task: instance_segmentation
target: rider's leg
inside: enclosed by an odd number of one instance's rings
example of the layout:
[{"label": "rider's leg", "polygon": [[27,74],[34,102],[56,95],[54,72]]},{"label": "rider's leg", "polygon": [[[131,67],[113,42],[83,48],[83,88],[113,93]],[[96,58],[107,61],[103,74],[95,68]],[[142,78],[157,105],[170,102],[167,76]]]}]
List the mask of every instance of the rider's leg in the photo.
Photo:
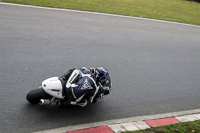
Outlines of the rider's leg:
[{"label": "rider's leg", "polygon": [[68,72],[63,75],[62,78],[64,78],[64,80],[68,80],[72,73],[75,69],[75,68],[68,70]]}]

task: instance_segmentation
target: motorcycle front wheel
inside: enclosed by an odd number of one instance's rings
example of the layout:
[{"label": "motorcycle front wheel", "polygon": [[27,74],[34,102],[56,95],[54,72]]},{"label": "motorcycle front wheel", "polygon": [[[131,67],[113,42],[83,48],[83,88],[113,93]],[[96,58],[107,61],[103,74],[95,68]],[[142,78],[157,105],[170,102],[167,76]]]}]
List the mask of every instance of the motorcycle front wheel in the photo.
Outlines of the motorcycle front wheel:
[{"label": "motorcycle front wheel", "polygon": [[53,97],[51,96],[44,91],[43,88],[40,87],[40,88],[33,90],[32,90],[29,92],[28,93],[26,96],[27,101],[28,101],[33,104],[38,104],[41,98],[42,99],[48,99]]}]

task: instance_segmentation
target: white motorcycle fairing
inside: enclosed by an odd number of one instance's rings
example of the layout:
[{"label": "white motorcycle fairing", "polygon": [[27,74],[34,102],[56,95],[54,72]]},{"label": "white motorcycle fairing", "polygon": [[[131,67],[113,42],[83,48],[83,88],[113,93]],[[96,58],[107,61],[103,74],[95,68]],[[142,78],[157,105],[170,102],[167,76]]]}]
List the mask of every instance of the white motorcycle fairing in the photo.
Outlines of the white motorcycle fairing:
[{"label": "white motorcycle fairing", "polygon": [[62,94],[62,89],[63,89],[61,81],[60,82],[59,77],[53,77],[49,78],[45,80],[42,82],[42,86],[45,92],[52,96],[56,98],[63,99],[64,97]]}]

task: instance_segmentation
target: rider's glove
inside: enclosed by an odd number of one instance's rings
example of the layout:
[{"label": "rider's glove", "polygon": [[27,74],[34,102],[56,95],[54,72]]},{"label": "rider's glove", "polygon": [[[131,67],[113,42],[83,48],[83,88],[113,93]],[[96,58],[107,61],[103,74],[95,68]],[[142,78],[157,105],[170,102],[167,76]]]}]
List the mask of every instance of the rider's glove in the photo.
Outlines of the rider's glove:
[{"label": "rider's glove", "polygon": [[108,95],[110,93],[110,89],[109,88],[105,88],[103,91],[104,96],[105,95]]}]

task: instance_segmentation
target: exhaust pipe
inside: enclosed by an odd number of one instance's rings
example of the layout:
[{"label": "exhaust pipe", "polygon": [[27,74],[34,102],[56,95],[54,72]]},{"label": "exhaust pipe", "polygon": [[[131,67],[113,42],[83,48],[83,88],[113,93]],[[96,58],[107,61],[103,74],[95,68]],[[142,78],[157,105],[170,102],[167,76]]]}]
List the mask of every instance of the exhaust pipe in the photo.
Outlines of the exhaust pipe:
[{"label": "exhaust pipe", "polygon": [[39,101],[39,105],[54,105],[58,104],[58,101],[52,101],[51,103],[51,100],[46,99],[42,99]]}]

